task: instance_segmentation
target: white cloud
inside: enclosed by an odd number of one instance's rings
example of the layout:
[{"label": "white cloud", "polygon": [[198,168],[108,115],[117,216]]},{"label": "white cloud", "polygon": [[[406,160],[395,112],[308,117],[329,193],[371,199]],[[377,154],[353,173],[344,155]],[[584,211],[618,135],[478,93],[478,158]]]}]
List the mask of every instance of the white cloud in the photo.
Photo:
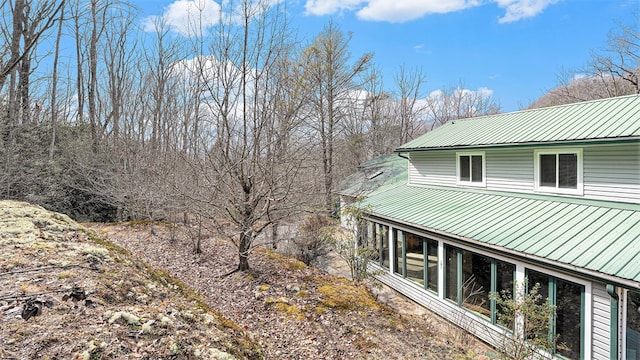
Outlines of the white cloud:
[{"label": "white cloud", "polygon": [[212,0],[177,0],[166,7],[163,14],[159,16],[150,16],[143,20],[143,26],[145,31],[155,31],[157,21],[163,21],[175,31],[185,36],[190,36],[195,35],[200,28],[205,29],[215,24],[219,21],[221,8],[219,4]]},{"label": "white cloud", "polygon": [[429,14],[433,14],[437,13],[441,14],[459,11],[472,7],[480,5],[480,0],[369,0],[365,7],[357,11],[357,16],[362,19],[378,21],[399,22],[404,22],[417,19]]},{"label": "white cloud", "polygon": [[493,95],[493,90],[490,89],[486,87],[481,87],[476,90],[476,94],[477,94],[484,98],[492,97]]},{"label": "white cloud", "polygon": [[305,7],[307,15],[329,15],[346,11],[354,11],[359,18],[365,20],[399,23],[418,19],[430,14],[441,14],[455,12],[493,2],[506,11],[505,15],[499,18],[498,23],[508,23],[535,16],[541,13],[544,9],[561,0],[427,0],[306,0]]},{"label": "white cloud", "polygon": [[346,10],[354,10],[359,7],[363,3],[367,0],[307,0],[305,6],[306,13],[309,15],[315,15],[319,16],[332,14]]},{"label": "white cloud", "polygon": [[495,0],[498,6],[506,9],[506,14],[497,21],[500,23],[506,23],[515,22],[527,18],[533,17],[541,13],[545,8],[558,2],[560,0]]},{"label": "white cloud", "polygon": [[475,90],[457,87],[446,92],[440,89],[435,90],[428,94],[427,101],[436,102],[452,101],[453,100],[459,101],[461,99],[466,99],[466,102],[472,103],[478,99],[486,99],[492,97],[494,92],[493,90],[486,87],[480,87]]}]

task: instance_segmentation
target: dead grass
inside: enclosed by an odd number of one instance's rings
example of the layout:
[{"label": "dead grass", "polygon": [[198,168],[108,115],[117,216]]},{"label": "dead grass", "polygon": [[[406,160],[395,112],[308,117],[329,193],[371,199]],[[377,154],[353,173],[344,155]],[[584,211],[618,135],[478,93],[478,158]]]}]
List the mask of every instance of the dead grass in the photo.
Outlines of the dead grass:
[{"label": "dead grass", "polygon": [[185,229],[178,229],[177,236],[172,241],[168,229],[158,227],[152,236],[148,225],[113,224],[107,225],[94,224],[95,229],[156,268],[160,268],[190,287],[208,304],[247,333],[247,336],[260,344],[266,359],[459,359],[483,358],[472,351],[477,345],[461,348],[442,333],[443,323],[432,314],[424,315],[400,314],[379,303],[366,286],[352,282],[342,277],[334,276],[273,251],[259,248],[250,255],[250,272],[228,274],[236,268],[237,252],[232,245],[209,234],[202,244],[203,254],[191,253],[192,242]]}]

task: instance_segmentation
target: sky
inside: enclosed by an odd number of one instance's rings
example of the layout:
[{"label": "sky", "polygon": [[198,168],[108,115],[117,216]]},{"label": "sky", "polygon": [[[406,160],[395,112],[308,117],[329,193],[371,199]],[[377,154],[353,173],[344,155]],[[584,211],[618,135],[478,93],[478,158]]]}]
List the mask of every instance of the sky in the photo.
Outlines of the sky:
[{"label": "sky", "polygon": [[[527,106],[547,91],[557,86],[564,73],[580,75],[580,71],[588,62],[592,52],[607,47],[607,33],[616,28],[617,23],[639,26],[640,0],[268,0],[274,3],[286,1],[289,19],[303,44],[308,44],[331,21],[346,33],[353,33],[349,47],[353,60],[368,52],[374,53],[373,62],[383,73],[385,87],[392,89],[394,77],[403,66],[406,70],[421,69],[426,78],[423,97],[440,89],[459,87],[492,95],[505,112],[518,110]],[[140,24],[144,29],[156,16],[164,16],[179,36],[188,36],[185,26],[189,11],[203,5],[206,16],[214,23],[220,0],[139,0],[133,2],[141,8]]]}]

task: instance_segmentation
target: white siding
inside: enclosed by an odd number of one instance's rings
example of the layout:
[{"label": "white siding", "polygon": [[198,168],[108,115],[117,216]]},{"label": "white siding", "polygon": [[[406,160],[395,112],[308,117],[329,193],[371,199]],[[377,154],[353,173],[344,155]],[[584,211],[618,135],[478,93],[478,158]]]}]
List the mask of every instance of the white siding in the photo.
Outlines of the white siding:
[{"label": "white siding", "polygon": [[640,202],[640,144],[634,144],[615,145],[584,147],[584,196],[588,198],[604,200]]},{"label": "white siding", "polygon": [[[630,144],[590,145],[583,147],[583,168],[584,198],[599,200],[604,200],[640,203],[640,143]],[[529,193],[534,193],[534,147],[486,149],[486,189],[495,190]],[[456,186],[456,150],[443,150],[412,153],[409,169],[409,183],[413,185],[431,185]]]},{"label": "white siding", "polygon": [[486,158],[487,188],[495,190],[526,192],[531,192],[534,186],[533,179],[533,149],[499,149],[486,152]]},{"label": "white siding", "polygon": [[593,359],[599,359],[606,360],[610,359],[610,342],[611,333],[610,323],[611,319],[610,312],[610,296],[606,291],[605,284],[596,283],[592,283],[592,290],[593,314],[592,337],[592,347]]},{"label": "white siding", "polygon": [[411,164],[409,167],[409,183],[413,185],[441,185],[448,186],[456,184],[456,151],[444,151],[425,153],[424,152],[411,154]]}]

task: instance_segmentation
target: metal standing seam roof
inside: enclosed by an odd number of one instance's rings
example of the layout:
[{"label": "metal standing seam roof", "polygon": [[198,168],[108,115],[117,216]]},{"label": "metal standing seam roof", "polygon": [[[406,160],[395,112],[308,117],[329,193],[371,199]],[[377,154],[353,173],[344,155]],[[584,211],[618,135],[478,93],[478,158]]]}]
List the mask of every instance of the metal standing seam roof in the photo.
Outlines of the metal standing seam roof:
[{"label": "metal standing seam roof", "polygon": [[594,141],[636,139],[640,139],[640,95],[625,96],[544,108],[455,120],[449,122],[397,148],[395,152],[450,148],[518,145],[519,144]]},{"label": "metal standing seam roof", "polygon": [[350,175],[339,184],[336,193],[353,197],[370,195],[376,192],[387,190],[396,186],[406,184],[408,180],[408,160],[395,154],[381,156],[360,165],[358,171]]},{"label": "metal standing seam roof", "polygon": [[443,235],[472,241],[517,255],[537,258],[541,261],[557,264],[578,271],[582,268],[599,275],[608,275],[620,279],[640,282],[640,204],[624,203],[568,198],[553,196],[431,186],[417,186],[401,185],[387,190],[378,192],[366,198],[361,205],[370,210],[372,215]]}]

